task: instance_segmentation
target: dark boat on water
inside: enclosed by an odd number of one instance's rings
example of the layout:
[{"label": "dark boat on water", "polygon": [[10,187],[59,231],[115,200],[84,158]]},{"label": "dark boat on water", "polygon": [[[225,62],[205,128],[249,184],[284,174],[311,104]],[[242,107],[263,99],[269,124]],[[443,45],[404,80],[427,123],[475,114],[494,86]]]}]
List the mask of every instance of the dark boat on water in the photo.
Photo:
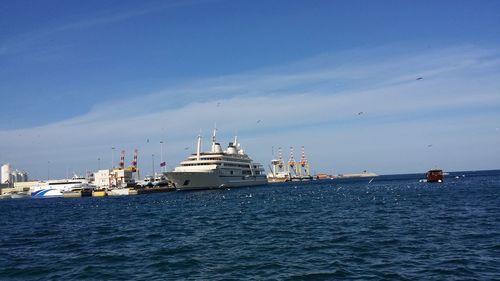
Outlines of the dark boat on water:
[{"label": "dark boat on water", "polygon": [[429,170],[426,175],[427,181],[428,182],[443,182],[443,178],[444,178],[442,170]]}]

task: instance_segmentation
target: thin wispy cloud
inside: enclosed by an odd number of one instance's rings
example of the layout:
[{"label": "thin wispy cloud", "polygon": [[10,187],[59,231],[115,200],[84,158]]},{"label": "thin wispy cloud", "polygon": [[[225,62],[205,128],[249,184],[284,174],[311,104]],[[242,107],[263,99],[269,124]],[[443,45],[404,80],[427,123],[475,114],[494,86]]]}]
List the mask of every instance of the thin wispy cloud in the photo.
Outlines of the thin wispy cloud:
[{"label": "thin wispy cloud", "polygon": [[144,7],[143,9],[124,10],[108,11],[96,12],[96,14],[86,15],[78,20],[56,24],[49,26],[10,38],[3,38],[0,47],[0,56],[13,55],[22,53],[33,52],[35,49],[42,53],[55,52],[62,47],[57,45],[52,41],[61,33],[75,31],[113,24],[129,20],[135,18],[151,14],[164,12],[166,10],[173,9],[186,6],[202,4],[208,2],[214,2],[215,0],[184,0],[182,1],[171,1]]},{"label": "thin wispy cloud", "polygon": [[[137,97],[114,103],[96,104],[88,114],[40,127],[0,132],[1,143],[0,152],[13,162],[29,170],[39,170],[49,159],[53,165],[68,165],[78,170],[95,169],[97,157],[110,160],[110,147],[116,147],[131,151],[138,146],[142,157],[140,164],[149,168],[152,154],[159,158],[159,140],[165,140],[167,158],[171,168],[193,150],[195,138],[200,128],[207,139],[215,122],[219,128],[221,142],[229,141],[235,133],[241,137],[243,145],[258,161],[266,163],[271,157],[271,147],[306,146],[308,155],[315,171],[332,171],[347,172],[368,169],[381,173],[420,171],[435,165],[457,169],[469,167],[483,168],[494,165],[493,161],[471,163],[467,158],[475,158],[470,151],[453,151],[474,145],[474,154],[499,154],[498,144],[500,137],[493,120],[500,120],[500,82],[497,78],[500,72],[500,51],[468,46],[393,55],[385,55],[391,48],[382,49],[383,56],[373,56],[373,50],[359,50],[349,56],[330,54],[285,66],[240,74],[195,81],[154,93],[137,93]],[[433,148],[439,156],[426,162],[429,143],[435,143]],[[450,158],[453,153],[461,153],[462,162]],[[406,155],[406,165],[401,165],[401,155]],[[471,129],[484,133],[470,135]]]}]

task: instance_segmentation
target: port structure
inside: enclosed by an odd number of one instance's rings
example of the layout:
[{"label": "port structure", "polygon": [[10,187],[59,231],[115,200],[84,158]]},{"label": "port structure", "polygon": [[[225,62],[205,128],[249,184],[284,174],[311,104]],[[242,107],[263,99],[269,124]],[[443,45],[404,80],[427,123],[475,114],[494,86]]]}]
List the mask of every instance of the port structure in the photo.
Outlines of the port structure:
[{"label": "port structure", "polygon": [[134,173],[137,173],[137,177],[139,177],[139,170],[137,166],[138,152],[135,148],[133,161],[131,162],[131,166],[125,168],[125,150],[121,151],[118,167],[110,169],[99,170],[94,174],[95,180],[96,185],[101,188],[106,188],[123,187],[131,185],[134,183]]},{"label": "port structure", "polygon": [[290,155],[288,160],[285,165],[282,156],[281,147],[278,148],[278,159],[271,160],[272,168],[270,165],[271,172],[268,176],[268,182],[283,182],[292,180],[293,181],[303,181],[312,180],[313,178],[310,173],[310,168],[309,163],[305,155],[305,149],[302,144],[301,151],[301,158],[299,162],[294,159],[294,150],[293,146],[290,146]]},{"label": "port structure", "polygon": [[131,167],[128,168],[133,172],[137,172],[137,178],[140,178],[138,166],[138,149],[135,149],[134,152],[133,161],[131,163]]},{"label": "port structure", "polygon": [[305,156],[305,149],[303,145],[301,147],[301,160],[298,162],[295,161],[293,157],[293,147],[294,146],[290,147],[290,158],[288,162],[288,171],[290,175],[292,181],[301,181],[312,180],[313,178],[310,174],[310,168],[309,163]]},{"label": "port structure", "polygon": [[278,149],[278,157],[279,157],[278,161],[277,165],[278,164],[279,171],[284,172],[283,168],[284,166],[284,164],[282,156],[282,151],[280,146]]},{"label": "port structure", "polygon": [[288,170],[288,174],[292,177],[296,176],[296,168],[297,164],[294,158],[294,151],[293,146],[290,146],[290,154],[288,162],[287,161],[288,167],[287,165]]},{"label": "port structure", "polygon": [[305,156],[305,149],[303,145],[301,146],[302,151],[300,164],[297,168],[299,176],[299,177],[304,178],[309,178],[311,177],[310,172],[309,162],[307,160]]},{"label": "port structure", "polygon": [[285,164],[283,160],[281,149],[281,147],[279,147],[278,152],[278,159],[272,159],[271,161],[272,167],[270,166],[271,173],[267,175],[268,182],[273,183],[286,182],[290,180],[290,175],[288,171],[288,166],[285,167]]},{"label": "port structure", "polygon": [[281,147],[279,147],[278,150],[278,159],[272,159],[271,162],[272,165],[271,170],[272,173],[275,177],[275,175],[287,173],[287,172],[284,167],[284,160],[283,162]]},{"label": "port structure", "polygon": [[123,170],[129,172],[135,173],[135,172],[139,173],[138,164],[138,149],[135,149],[134,152],[133,159],[130,166],[129,167],[125,167],[125,150],[122,150],[121,153],[120,157],[119,168],[116,170]]},{"label": "port structure", "polygon": [[122,169],[124,169],[125,163],[125,150],[122,150],[121,152],[119,166]]}]

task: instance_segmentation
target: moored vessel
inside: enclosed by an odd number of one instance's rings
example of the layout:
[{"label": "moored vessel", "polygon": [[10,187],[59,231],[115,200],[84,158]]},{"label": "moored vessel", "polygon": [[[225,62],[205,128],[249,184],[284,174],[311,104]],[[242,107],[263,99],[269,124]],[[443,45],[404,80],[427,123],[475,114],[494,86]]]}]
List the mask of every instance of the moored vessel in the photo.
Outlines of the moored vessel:
[{"label": "moored vessel", "polygon": [[11,194],[11,198],[14,199],[18,199],[29,198],[30,196],[30,195],[24,192],[14,192],[12,193]]},{"label": "moored vessel", "polygon": [[130,195],[130,189],[128,188],[116,188],[109,190],[105,193],[109,196],[125,196]]},{"label": "moored vessel", "polygon": [[269,183],[274,183],[285,182],[290,181],[290,173],[284,170],[284,163],[282,158],[281,147],[278,150],[278,155],[279,155],[278,159],[275,159],[271,160],[272,167],[270,167],[271,171],[271,172],[267,174],[267,179]]},{"label": "moored vessel", "polygon": [[[35,185],[33,192],[31,192],[31,197],[36,198],[62,197],[64,193],[68,193],[67,196],[70,197],[75,197],[77,192],[83,189],[94,187],[89,184],[90,180],[85,178],[74,175],[74,177],[70,179],[54,180],[49,180],[44,182],[40,182],[36,187]],[[73,192],[74,194],[70,193]]]},{"label": "moored vessel", "polygon": [[278,172],[276,173],[270,173],[267,175],[267,179],[269,183],[275,183],[286,182],[290,181],[290,176],[288,173],[284,172]]},{"label": "moored vessel", "polygon": [[364,171],[360,173],[355,173],[339,174],[338,173],[337,178],[358,178],[371,177],[375,177],[379,176],[375,173],[371,172],[369,172],[365,170],[366,171]]},{"label": "moored vessel", "polygon": [[0,194],[0,199],[11,199],[12,198],[10,193],[6,194]]},{"label": "moored vessel", "polygon": [[37,191],[31,193],[31,197],[34,198],[46,198],[63,197],[63,195],[62,191],[57,189],[51,188],[47,188],[45,189],[41,189]]},{"label": "moored vessel", "polygon": [[216,142],[216,129],[214,129],[212,137],[212,147],[210,151],[206,152],[201,152],[201,135],[198,136],[196,153],[192,154],[171,172],[164,173],[168,179],[176,189],[181,190],[207,189],[220,188],[264,185],[268,183],[263,167],[259,163],[255,163],[243,150],[236,136],[233,142],[230,142],[226,150],[222,150],[220,143]]}]

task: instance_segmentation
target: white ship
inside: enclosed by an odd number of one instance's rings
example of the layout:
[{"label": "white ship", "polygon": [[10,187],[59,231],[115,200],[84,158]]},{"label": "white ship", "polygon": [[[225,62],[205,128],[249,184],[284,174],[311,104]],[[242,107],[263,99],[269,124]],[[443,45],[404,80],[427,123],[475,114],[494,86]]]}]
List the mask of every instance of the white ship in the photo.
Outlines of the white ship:
[{"label": "white ship", "polygon": [[68,192],[79,189],[91,187],[95,187],[89,184],[90,180],[82,177],[75,176],[70,179],[55,180],[51,180],[44,182],[40,182],[39,186],[35,186],[33,192],[31,193],[31,197],[34,198],[61,197],[62,197],[64,192]]},{"label": "white ship", "polygon": [[216,142],[216,131],[214,128],[212,139],[212,147],[210,152],[201,152],[201,135],[198,136],[197,151],[190,156],[171,172],[166,173],[168,180],[179,190],[208,189],[247,186],[264,185],[268,183],[263,167],[259,164],[253,162],[243,150],[235,137],[234,142],[231,142],[225,151],[223,151],[220,144]]},{"label": "white ship", "polygon": [[367,172],[366,170],[361,173],[357,173],[339,174],[336,176],[339,178],[356,178],[371,177],[375,177],[379,176],[377,174],[372,172]]},{"label": "white ship", "polygon": [[267,178],[269,182],[270,183],[274,183],[285,182],[290,181],[291,177],[290,174],[283,169],[284,165],[282,160],[281,157],[281,152],[280,154],[280,159],[275,159],[271,160],[272,167],[270,173],[268,173]]}]

